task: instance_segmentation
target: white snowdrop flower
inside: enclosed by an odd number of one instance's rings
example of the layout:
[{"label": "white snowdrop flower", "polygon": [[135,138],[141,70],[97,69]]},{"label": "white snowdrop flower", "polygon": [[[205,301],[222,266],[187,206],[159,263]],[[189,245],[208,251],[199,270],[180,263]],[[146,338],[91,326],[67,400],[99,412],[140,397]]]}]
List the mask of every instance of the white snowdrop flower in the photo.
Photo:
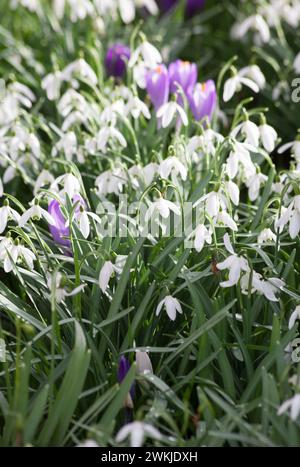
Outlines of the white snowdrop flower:
[{"label": "white snowdrop flower", "polygon": [[209,216],[212,218],[216,217],[219,213],[222,202],[220,201],[222,201],[218,192],[212,191],[207,196],[205,202],[205,209]]},{"label": "white snowdrop flower", "polygon": [[290,149],[291,149],[292,154],[299,163],[300,159],[300,139],[285,144],[281,146],[278,150],[278,153],[281,154],[285,152]]},{"label": "white snowdrop flower", "polygon": [[138,421],[136,421],[126,425],[121,428],[116,437],[116,442],[119,443],[123,442],[126,438],[130,437],[130,447],[140,447],[143,445],[145,437],[149,437],[156,440],[161,440],[162,436],[160,432],[150,424]]},{"label": "white snowdrop flower", "polygon": [[226,183],[225,181],[225,187],[231,200],[235,206],[237,206],[239,205],[240,193],[239,187],[235,183],[231,181],[227,181]]},{"label": "white snowdrop flower", "polygon": [[78,179],[72,174],[71,173],[67,173],[58,177],[53,184],[55,188],[58,184],[63,186],[61,193],[63,195],[67,194],[71,200],[75,194],[79,194],[80,190],[80,183]]},{"label": "white snowdrop flower", "polygon": [[163,307],[165,307],[165,309],[170,320],[174,321],[176,318],[176,313],[183,314],[182,309],[180,304],[178,300],[169,295],[168,294],[158,305],[156,311],[156,313],[157,317],[160,313]]},{"label": "white snowdrop flower", "polygon": [[142,89],[146,89],[146,75],[148,68],[145,63],[141,61],[141,62],[136,63],[133,67],[133,79],[134,81],[137,85],[139,87]]},{"label": "white snowdrop flower", "polygon": [[58,304],[62,302],[66,297],[70,297],[76,295],[84,289],[85,285],[86,284],[81,284],[81,285],[75,288],[70,292],[67,292],[65,288],[63,287],[62,286],[62,281],[63,277],[61,273],[57,272],[56,274],[48,274],[47,277],[47,285],[50,291],[54,290],[55,294],[55,299]]},{"label": "white snowdrop flower", "polygon": [[300,394],[296,394],[296,395],[286,401],[279,407],[278,411],[278,415],[282,415],[283,413],[288,412],[290,416],[290,418],[294,421],[296,421],[300,413]]},{"label": "white snowdrop flower", "polygon": [[258,65],[253,65],[247,66],[239,70],[239,76],[248,78],[255,82],[259,87],[261,89],[265,88],[266,81],[265,77]]},{"label": "white snowdrop flower", "polygon": [[178,206],[174,203],[161,197],[156,201],[151,203],[150,207],[147,210],[145,216],[145,221],[147,221],[152,218],[152,216],[156,213],[158,213],[163,219],[167,219],[170,215],[171,210],[175,214],[179,216],[181,215],[181,211]]},{"label": "white snowdrop flower", "polygon": [[120,145],[121,146],[126,148],[127,144],[126,140],[120,131],[115,128],[111,126],[109,126],[101,129],[96,136],[97,149],[101,151],[106,152],[108,143],[112,140],[117,141]]},{"label": "white snowdrop flower", "polygon": [[[283,281],[277,278],[271,278],[267,280],[264,280],[261,274],[260,274],[253,270],[252,274],[251,293],[257,292],[260,294],[265,296],[269,301],[274,302],[278,301],[276,295],[279,291],[285,284]],[[242,277],[241,282],[241,288],[243,293],[248,295],[249,290],[250,272],[246,272],[246,274]]]},{"label": "white snowdrop flower", "polygon": [[13,220],[17,223],[19,222],[20,218],[20,214],[9,206],[9,203],[6,201],[2,207],[0,209],[0,234],[2,234],[6,228],[8,221],[12,219]]},{"label": "white snowdrop flower", "polygon": [[135,355],[136,359],[137,371],[138,374],[149,374],[153,373],[153,371],[152,364],[147,352],[145,352],[137,350]]},{"label": "white snowdrop flower", "polygon": [[105,262],[101,269],[99,277],[99,286],[103,293],[105,292],[108,286],[110,280],[112,276],[115,272],[114,264],[110,261],[105,261]]},{"label": "white snowdrop flower", "polygon": [[227,80],[224,85],[223,98],[224,102],[227,102],[231,100],[235,93],[240,91],[242,89],[242,85],[244,85],[250,88],[253,92],[258,93],[259,91],[259,86],[252,80],[248,78],[241,76],[237,74]]},{"label": "white snowdrop flower", "polygon": [[73,89],[69,89],[64,93],[59,102],[57,107],[60,113],[63,117],[67,117],[72,111],[77,110],[82,113],[86,113],[88,105],[84,97],[76,91]]},{"label": "white snowdrop flower", "polygon": [[38,204],[34,204],[34,205],[24,212],[20,218],[18,223],[19,227],[23,228],[29,220],[33,219],[34,220],[39,220],[43,217],[47,223],[51,225],[55,225],[56,222],[50,213],[44,209],[39,206]]},{"label": "white snowdrop flower", "polygon": [[250,201],[255,201],[259,196],[261,185],[265,183],[268,179],[269,178],[265,175],[259,172],[249,176],[246,178],[245,183],[248,189],[248,193]]},{"label": "white snowdrop flower", "polygon": [[255,147],[255,148],[259,146],[260,131],[259,130],[258,126],[253,122],[247,119],[247,120],[239,125],[232,131],[231,136],[235,138],[236,138],[239,133],[240,133],[245,137],[245,141],[244,142],[251,145]]},{"label": "white snowdrop flower", "polygon": [[86,440],[81,442],[75,447],[86,448],[99,448],[100,446],[93,440]]},{"label": "white snowdrop flower", "polygon": [[236,223],[232,218],[227,211],[223,210],[219,212],[216,219],[217,223],[229,228],[234,231],[238,231],[238,228]]},{"label": "white snowdrop flower", "polygon": [[42,88],[42,89],[46,91],[47,97],[50,101],[53,101],[58,99],[60,95],[60,91],[62,80],[62,75],[60,71],[56,71],[54,72],[49,74],[43,79],[41,84]]},{"label": "white snowdrop flower", "polygon": [[18,241],[13,242],[11,239],[4,238],[0,243],[0,259],[3,263],[4,271],[7,273],[12,271],[15,265],[21,261],[23,261],[30,270],[33,270],[34,266],[34,261],[36,258],[33,252],[23,245],[20,245]]},{"label": "white snowdrop flower", "polygon": [[61,76],[64,81],[72,81],[72,77],[78,77],[90,81],[94,85],[98,84],[98,79],[96,74],[89,64],[82,58],[78,58],[80,59],[76,60],[68,65],[64,69],[61,73]]},{"label": "white snowdrop flower", "polygon": [[263,145],[266,151],[270,153],[274,151],[275,147],[275,144],[278,137],[278,135],[274,128],[267,124],[263,124],[259,126],[260,137]]},{"label": "white snowdrop flower", "polygon": [[155,68],[158,64],[162,63],[162,57],[160,53],[153,45],[146,41],[143,41],[137,48],[133,53],[129,61],[129,67],[133,67],[137,62],[140,57],[142,57],[142,59],[146,66],[150,68]]},{"label": "white snowdrop flower", "polygon": [[220,286],[224,288],[231,287],[237,284],[241,276],[242,272],[249,272],[250,270],[248,262],[244,257],[240,257],[235,253],[233,248],[228,234],[226,233],[224,236],[224,244],[227,250],[231,255],[222,262],[217,264],[217,268],[220,270],[224,270],[229,269],[229,276],[228,280],[220,283]]},{"label": "white snowdrop flower", "polygon": [[208,154],[215,155],[216,150],[219,144],[224,141],[224,137],[211,129],[208,129],[203,132],[203,134],[199,136],[195,136],[190,139],[187,148],[187,152],[190,157],[196,156],[192,159],[194,159],[196,163],[198,160],[199,154]]},{"label": "white snowdrop flower", "polygon": [[92,16],[94,12],[94,7],[90,0],[67,0],[70,8],[70,18],[72,22],[76,22],[79,20],[83,20],[88,16]]},{"label": "white snowdrop flower", "polygon": [[188,119],[184,109],[176,102],[174,100],[163,105],[158,109],[157,114],[156,114],[158,119],[162,119],[161,122],[163,128],[165,128],[169,126],[173,120],[176,114],[178,114],[183,125],[186,126],[188,125]]},{"label": "white snowdrop flower", "polygon": [[193,233],[194,237],[194,247],[199,254],[202,250],[205,244],[206,243],[210,245],[211,245],[212,241],[212,233],[211,229],[206,229],[208,228],[204,225],[202,224],[198,225],[198,226]]},{"label": "white snowdrop flower", "polygon": [[265,243],[275,242],[277,237],[276,236],[272,231],[270,228],[266,228],[262,230],[258,236],[257,241],[258,239],[258,244],[261,245]]},{"label": "white snowdrop flower", "polygon": [[52,185],[52,182],[53,184],[55,180],[53,175],[47,170],[43,169],[41,173],[39,175],[35,183],[34,190],[35,197],[40,190],[40,189],[47,185]]},{"label": "white snowdrop flower", "polygon": [[290,317],[288,326],[290,330],[291,329],[292,329],[297,321],[300,321],[300,306],[298,305],[293,312]]},{"label": "white snowdrop flower", "polygon": [[187,170],[185,166],[184,166],[182,162],[180,162],[178,158],[174,156],[170,157],[169,157],[161,162],[159,169],[159,173],[161,177],[166,179],[169,178],[170,174],[177,176],[180,175],[181,178],[184,182],[187,178]]},{"label": "white snowdrop flower", "polygon": [[63,151],[67,160],[72,161],[74,155],[77,155],[78,150],[77,147],[77,141],[76,134],[72,131],[70,131],[63,135],[59,141],[57,142],[52,151],[52,156],[56,156],[58,152]]},{"label": "white snowdrop flower", "polygon": [[268,25],[264,18],[261,15],[257,14],[246,18],[245,20],[240,23],[236,23],[232,29],[232,34],[233,38],[238,39],[242,39],[247,33],[251,29],[258,33],[263,43],[269,42],[270,38],[270,30]]},{"label": "white snowdrop flower", "polygon": [[158,173],[159,169],[159,165],[156,163],[150,162],[152,163],[150,163],[143,167],[142,172],[143,170],[143,175],[146,185],[149,186],[152,182],[156,174]]},{"label": "white snowdrop flower", "polygon": [[300,52],[299,52],[296,57],[293,64],[294,69],[295,73],[300,74]]},{"label": "white snowdrop flower", "polygon": [[21,5],[26,8],[30,11],[35,13],[39,12],[40,9],[39,0],[11,0],[10,7],[11,5],[11,8],[15,9],[19,6],[17,5]]},{"label": "white snowdrop flower", "polygon": [[96,180],[95,184],[97,188],[97,194],[105,196],[111,193],[118,195],[123,192],[123,187],[127,182],[127,177],[125,171],[121,168],[116,168],[112,171],[106,171],[99,175]]},{"label": "white snowdrop flower", "polygon": [[134,119],[138,119],[139,118],[141,114],[147,119],[151,119],[151,115],[149,110],[145,103],[136,96],[132,96],[128,102],[125,107],[125,113],[127,114],[131,114]]},{"label": "white snowdrop flower", "polygon": [[300,194],[294,197],[288,208],[283,210],[279,219],[276,220],[275,225],[275,229],[280,228],[281,232],[285,225],[289,223],[289,233],[292,239],[295,239],[299,233],[300,229]]},{"label": "white snowdrop flower", "polygon": [[25,107],[27,108],[31,108],[32,107],[32,103],[36,100],[35,96],[31,90],[25,85],[18,82],[15,82],[9,85],[9,91],[16,100]]},{"label": "white snowdrop flower", "polygon": [[[284,228],[289,222],[293,214],[293,209],[294,205],[293,200],[288,207],[289,208],[287,208],[283,206],[281,208],[281,212],[279,213],[279,212],[275,221],[275,230],[279,229],[279,233],[283,233],[282,232]],[[279,215],[280,214],[280,218]]]},{"label": "white snowdrop flower", "polygon": [[[252,148],[246,144],[235,141],[234,146],[235,146],[233,151],[231,151],[229,156],[227,159],[225,167],[225,172],[228,176],[231,179],[235,178],[239,171],[239,169],[241,166],[248,176],[256,173],[256,169],[251,159],[249,151]],[[255,148],[252,149],[255,150]]]}]

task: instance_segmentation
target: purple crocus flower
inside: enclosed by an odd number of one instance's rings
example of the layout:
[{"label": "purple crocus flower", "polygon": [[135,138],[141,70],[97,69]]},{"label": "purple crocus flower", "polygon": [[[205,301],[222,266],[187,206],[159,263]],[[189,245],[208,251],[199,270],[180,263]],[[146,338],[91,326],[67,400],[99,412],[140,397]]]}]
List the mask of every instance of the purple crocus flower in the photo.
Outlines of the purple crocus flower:
[{"label": "purple crocus flower", "polygon": [[190,107],[195,119],[198,121],[202,120],[205,116],[211,119],[216,106],[217,96],[215,84],[213,80],[209,80],[204,83],[198,83],[194,86],[189,86],[187,93],[187,97]]},{"label": "purple crocus flower", "polygon": [[[127,374],[130,369],[130,363],[126,357],[125,356],[121,356],[119,360],[118,373],[117,375],[118,381],[121,384],[125,378]],[[134,391],[135,393],[134,387],[134,383],[131,387],[130,391],[126,399],[125,404],[128,408],[132,408],[133,404],[132,400],[134,397]]]},{"label": "purple crocus flower", "polygon": [[71,247],[71,243],[69,239],[64,237],[70,237],[70,232],[69,227],[66,227],[66,220],[63,215],[60,207],[60,203],[54,199],[49,204],[48,208],[48,212],[51,214],[55,221],[55,225],[49,224],[49,228],[53,238],[56,243],[60,245],[65,246],[69,248]]},{"label": "purple crocus flower", "polygon": [[126,71],[126,66],[127,62],[130,58],[130,49],[125,45],[118,43],[113,45],[108,49],[105,60],[105,64],[106,70],[108,75],[118,78],[122,78]]},{"label": "purple crocus flower", "polygon": [[198,73],[196,64],[187,61],[177,60],[170,64],[168,72],[169,72],[170,85],[170,89],[172,93],[178,92],[177,82],[185,92],[185,94],[190,86],[194,86],[197,81],[197,77]]},{"label": "purple crocus flower", "polygon": [[190,18],[194,16],[204,7],[205,1],[206,0],[187,0],[186,9],[186,17]]},{"label": "purple crocus flower", "polygon": [[146,85],[147,91],[154,106],[156,111],[164,104],[168,101],[169,93],[169,78],[168,71],[165,65],[160,65],[154,69],[150,70],[146,75]]},{"label": "purple crocus flower", "polygon": [[179,0],[158,0],[158,2],[157,2],[160,9],[164,14],[173,8],[174,8],[178,1]]}]

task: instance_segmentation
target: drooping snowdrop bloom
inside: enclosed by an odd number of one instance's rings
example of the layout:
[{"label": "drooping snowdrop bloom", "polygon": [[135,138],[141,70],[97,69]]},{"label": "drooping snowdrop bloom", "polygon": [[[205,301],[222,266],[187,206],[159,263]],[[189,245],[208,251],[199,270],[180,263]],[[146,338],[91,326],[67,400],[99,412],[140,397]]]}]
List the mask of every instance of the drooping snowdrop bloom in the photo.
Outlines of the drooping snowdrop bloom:
[{"label": "drooping snowdrop bloom", "polygon": [[287,209],[283,210],[283,211],[279,219],[275,223],[275,228],[282,230],[285,225],[289,223],[289,233],[292,239],[295,239],[299,233],[300,229],[300,195],[296,195],[291,202]]},{"label": "drooping snowdrop bloom", "polygon": [[159,165],[156,163],[152,162],[144,166],[142,170],[144,179],[147,187],[148,186],[152,183],[152,182],[155,176],[158,173],[159,169]]},{"label": "drooping snowdrop bloom", "polygon": [[274,151],[275,147],[275,144],[278,137],[278,135],[275,129],[269,125],[265,123],[261,125],[260,124],[259,130],[262,143],[266,151],[270,153]]},{"label": "drooping snowdrop bloom", "polygon": [[196,64],[187,61],[177,60],[170,64],[168,69],[170,84],[170,91],[175,94],[178,90],[178,84],[182,89],[186,94],[189,87],[194,87],[197,81],[198,72]]},{"label": "drooping snowdrop bloom", "polygon": [[160,65],[153,69],[149,70],[146,74],[146,88],[149,95],[152,103],[156,111],[163,105],[168,102],[170,85],[169,76],[168,71],[165,65]]},{"label": "drooping snowdrop bloom", "polygon": [[266,83],[266,79],[264,75],[258,65],[254,64],[255,65],[250,65],[243,68],[239,70],[239,76],[248,78],[257,84],[261,90],[265,87]]},{"label": "drooping snowdrop bloom", "polygon": [[126,66],[130,57],[130,48],[123,44],[117,43],[111,46],[108,50],[105,59],[105,66],[107,74],[114,77],[118,78],[122,78],[125,74],[126,70]]},{"label": "drooping snowdrop bloom", "polygon": [[244,172],[247,176],[256,174],[256,168],[251,159],[250,153],[248,149],[248,144],[240,143],[236,141],[234,145],[234,150],[230,152],[229,156],[227,159],[225,166],[225,172],[227,176],[231,179],[235,178],[239,172],[240,168],[242,168]]},{"label": "drooping snowdrop bloom", "polygon": [[183,312],[180,304],[178,300],[169,295],[168,294],[158,305],[156,311],[156,313],[157,317],[160,313],[164,306],[167,313],[167,314],[171,321],[175,321],[176,317],[176,313],[182,314]]},{"label": "drooping snowdrop bloom", "polygon": [[[73,199],[73,203],[77,203],[75,211],[75,221],[80,231],[85,239],[89,238],[90,232],[90,219],[94,219],[93,220],[101,225],[101,220],[96,213],[90,212],[86,210],[86,204],[80,195],[75,195]],[[68,221],[65,225],[68,226]]]},{"label": "drooping snowdrop bloom", "polygon": [[26,109],[30,109],[33,103],[36,99],[34,95],[30,89],[26,86],[18,82],[13,82],[7,86],[3,98],[1,95],[0,110],[0,125],[6,125],[16,120],[19,114],[21,107],[25,107]]},{"label": "drooping snowdrop bloom", "polygon": [[117,0],[121,18],[124,23],[128,24],[134,21],[136,13],[136,7],[141,8],[146,8],[149,13],[153,15],[157,14],[159,10],[155,0]]},{"label": "drooping snowdrop bloom", "polygon": [[289,399],[282,404],[279,408],[277,413],[279,414],[277,415],[282,415],[283,413],[288,412],[292,420],[295,421],[297,420],[300,413],[300,394],[296,394],[290,399]]},{"label": "drooping snowdrop bloom", "polygon": [[292,154],[295,158],[297,162],[300,162],[300,139],[296,139],[295,141],[290,142],[283,145],[278,149],[278,153],[281,154],[282,154],[288,150],[291,149]]},{"label": "drooping snowdrop bloom", "polygon": [[35,183],[34,189],[34,193],[35,197],[37,195],[41,188],[45,187],[47,185],[52,185],[52,182],[53,184],[55,180],[53,175],[47,170],[44,169],[39,175]]},{"label": "drooping snowdrop bloom", "polygon": [[250,270],[248,262],[244,257],[240,257],[235,253],[229,238],[229,235],[226,233],[224,236],[224,243],[225,247],[230,254],[230,256],[222,262],[217,264],[218,270],[224,270],[229,269],[229,275],[228,280],[220,283],[220,286],[224,288],[231,287],[237,284],[243,272],[249,272]]},{"label": "drooping snowdrop bloom", "polygon": [[123,147],[123,148],[127,146],[127,144],[126,140],[120,131],[115,128],[116,127],[111,126],[107,126],[102,128],[101,129],[98,133],[95,138],[96,144],[96,146],[99,151],[106,152],[108,144],[112,142],[112,141],[116,141],[119,145]]},{"label": "drooping snowdrop bloom", "polygon": [[59,201],[54,199],[50,201],[48,208],[49,213],[55,221],[54,225],[49,224],[49,229],[54,240],[58,244],[69,248],[71,247],[71,243],[69,239],[70,235],[70,230],[68,226],[66,226],[66,220],[62,212]]},{"label": "drooping snowdrop bloom", "polygon": [[54,189],[57,185],[61,185],[63,187],[61,191],[60,190],[60,194],[64,196],[67,194],[71,200],[75,196],[73,195],[79,194],[81,186],[80,187],[80,182],[77,177],[76,177],[71,173],[67,173],[65,174],[60,176],[55,180],[54,185],[53,183]]},{"label": "drooping snowdrop bloom", "polygon": [[34,203],[28,210],[23,213],[19,220],[19,227],[23,228],[29,220],[39,220],[42,218],[44,218],[46,222],[50,225],[55,225],[55,220],[51,214],[47,211],[39,206],[35,200]]},{"label": "drooping snowdrop bloom", "polygon": [[162,63],[162,57],[160,53],[153,45],[146,41],[143,41],[137,48],[133,53],[129,61],[129,67],[133,67],[136,64],[140,57],[142,57],[142,59],[146,66],[150,68],[150,69],[154,68],[161,63]]},{"label": "drooping snowdrop bloom", "polygon": [[109,282],[111,278],[115,272],[114,264],[110,261],[105,261],[105,262],[101,269],[99,277],[99,286],[103,293],[105,292],[108,286]]},{"label": "drooping snowdrop bloom", "polygon": [[248,119],[247,118],[244,122],[239,125],[232,131],[231,135],[232,135],[235,139],[240,132],[243,136],[244,136],[245,140],[244,142],[258,148],[259,144],[260,132],[258,126],[253,122],[252,122]]},{"label": "drooping snowdrop bloom", "polygon": [[69,64],[61,73],[62,79],[66,81],[72,82],[72,78],[78,78],[86,80],[90,82],[91,84],[96,85],[98,81],[97,77],[95,73],[89,64],[82,58],[81,58]]},{"label": "drooping snowdrop bloom", "polygon": [[[272,278],[265,280],[263,279],[262,275],[253,270],[252,275],[252,281],[250,285],[251,289],[250,288],[251,293],[257,292],[258,293],[265,296],[269,301],[274,302],[278,302],[278,299],[276,295],[285,284],[283,281],[277,278]],[[249,292],[250,272],[246,272],[246,273],[241,279],[241,285],[242,293],[247,295]]]},{"label": "drooping snowdrop bloom", "polygon": [[23,245],[17,240],[13,241],[12,239],[8,238],[4,238],[0,243],[0,261],[3,262],[3,268],[6,273],[11,272],[16,265],[21,262],[24,262],[25,264],[30,270],[34,270],[34,262],[36,259],[36,257],[32,251]]},{"label": "drooping snowdrop bloom", "polygon": [[131,114],[134,119],[138,119],[139,118],[141,114],[147,119],[151,119],[151,115],[149,110],[145,103],[136,96],[131,96],[127,103],[125,107],[125,113],[127,114]]},{"label": "drooping snowdrop bloom", "polygon": [[19,222],[20,218],[20,214],[15,210],[10,207],[9,203],[6,199],[3,206],[0,209],[0,234],[2,234],[6,228],[8,221],[12,219],[13,220],[17,223]]},{"label": "drooping snowdrop bloom", "polygon": [[137,421],[126,425],[119,431],[116,437],[116,442],[120,443],[124,441],[126,438],[130,437],[130,447],[140,447],[143,445],[145,437],[149,437],[155,440],[160,440],[162,437],[161,433],[155,428],[151,425],[147,423]]},{"label": "drooping snowdrop bloom", "polygon": [[227,102],[231,100],[235,93],[240,91],[242,89],[242,85],[244,85],[250,88],[253,92],[258,93],[259,91],[259,86],[252,80],[243,76],[242,76],[238,73],[235,74],[225,82],[223,94],[223,98],[224,102]]},{"label": "drooping snowdrop bloom", "polygon": [[113,171],[109,170],[104,172],[98,176],[95,183],[97,190],[98,195],[101,196],[101,195],[105,196],[112,193],[118,195],[123,192],[123,187],[127,182],[127,177],[125,171],[121,168],[115,168]]},{"label": "drooping snowdrop bloom", "polygon": [[249,17],[240,23],[236,23],[232,29],[232,37],[235,39],[242,39],[247,33],[251,29],[258,33],[260,38],[263,43],[269,42],[271,36],[269,27],[267,23],[261,15],[257,14]]},{"label": "drooping snowdrop bloom", "polygon": [[290,330],[291,329],[293,328],[297,321],[300,321],[300,306],[298,305],[293,312],[290,317],[288,326]]},{"label": "drooping snowdrop bloom", "polygon": [[235,206],[237,206],[239,205],[240,193],[239,187],[233,182],[231,180],[226,182],[225,183],[225,188],[231,200]]},{"label": "drooping snowdrop bloom", "polygon": [[193,233],[194,237],[194,247],[198,253],[200,253],[204,247],[205,243],[206,243],[211,246],[212,240],[212,232],[210,227],[209,229],[203,224],[199,224]]},{"label": "drooping snowdrop bloom", "polygon": [[[218,214],[221,208],[225,210],[226,208],[224,197],[219,194],[221,193],[214,191],[212,191],[206,195],[204,199],[205,201],[205,210],[207,213],[211,218],[215,218]],[[198,202],[194,205],[197,206]],[[202,201],[200,200],[199,200],[200,203]]]},{"label": "drooping snowdrop bloom", "polygon": [[277,237],[276,236],[272,231],[271,229],[267,228],[266,228],[262,230],[258,236],[258,244],[261,245],[265,243],[275,242]]},{"label": "drooping snowdrop bloom", "polygon": [[161,162],[159,169],[159,173],[161,177],[167,179],[171,175],[175,175],[176,176],[180,175],[181,178],[184,182],[187,178],[187,170],[185,166],[183,164],[177,157],[173,156],[169,157]]},{"label": "drooping snowdrop bloom", "polygon": [[63,135],[58,142],[57,142],[52,151],[52,155],[55,157],[57,156],[58,152],[63,151],[67,160],[72,161],[74,155],[77,155],[78,151],[76,134],[72,131],[70,131]]},{"label": "drooping snowdrop bloom", "polygon": [[172,122],[177,114],[178,114],[180,121],[184,126],[188,126],[188,119],[183,107],[176,102],[172,101],[165,104],[158,110],[156,115],[158,119],[161,119],[161,123],[163,128],[167,128]]},{"label": "drooping snowdrop bloom", "polygon": [[194,159],[196,161],[199,155],[208,154],[214,155],[219,145],[224,141],[224,137],[220,134],[209,128],[204,131],[202,135],[192,137],[189,141],[187,147],[187,151],[190,157],[195,156]]},{"label": "drooping snowdrop bloom", "polygon": [[48,274],[47,281],[47,285],[50,291],[54,291],[56,301],[58,304],[65,300],[66,297],[69,297],[74,296],[81,292],[84,288],[86,284],[81,284],[81,285],[75,288],[70,292],[67,292],[67,291],[63,283],[63,278],[62,273],[58,272],[55,274]]},{"label": "drooping snowdrop bloom", "polygon": [[234,231],[238,231],[238,228],[236,223],[234,220],[226,210],[221,210],[216,217],[215,221],[219,224],[226,227]]},{"label": "drooping snowdrop bloom", "polygon": [[147,352],[140,351],[136,351],[136,357],[137,373],[140,374],[149,374],[153,373],[153,371],[152,364]]},{"label": "drooping snowdrop bloom", "polygon": [[210,80],[204,83],[197,83],[194,87],[190,86],[187,90],[187,96],[190,107],[192,112],[195,119],[199,121],[206,117],[211,120],[214,111],[216,106],[217,99],[217,95],[214,81]]},{"label": "drooping snowdrop bloom", "polygon": [[156,201],[152,202],[145,215],[145,220],[147,221],[152,218],[155,214],[160,214],[163,219],[167,219],[170,215],[171,211],[178,216],[180,216],[181,212],[181,211],[178,206],[174,203],[161,197]]},{"label": "drooping snowdrop bloom", "polygon": [[62,82],[62,74],[60,71],[56,71],[52,73],[51,73],[44,77],[41,84],[42,88],[42,89],[46,91],[47,97],[50,101],[53,101],[58,99],[60,95],[60,90]]},{"label": "drooping snowdrop bloom", "polygon": [[248,193],[250,201],[255,201],[259,196],[261,185],[265,183],[268,179],[268,177],[262,173],[258,172],[259,173],[252,174],[247,177],[245,181],[245,183],[248,189]]}]

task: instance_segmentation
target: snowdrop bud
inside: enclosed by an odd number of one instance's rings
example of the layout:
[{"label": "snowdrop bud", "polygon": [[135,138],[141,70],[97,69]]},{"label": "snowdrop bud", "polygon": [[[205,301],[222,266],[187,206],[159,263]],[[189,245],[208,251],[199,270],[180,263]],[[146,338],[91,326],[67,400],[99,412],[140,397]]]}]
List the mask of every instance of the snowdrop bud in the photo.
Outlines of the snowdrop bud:
[{"label": "snowdrop bud", "polygon": [[114,273],[115,271],[114,266],[111,261],[106,261],[103,266],[100,272],[99,279],[99,286],[103,293],[105,292],[108,286],[110,279]]},{"label": "snowdrop bud", "polygon": [[148,352],[145,352],[137,351],[136,354],[137,374],[153,373],[153,370],[151,361],[147,353]]},{"label": "snowdrop bud", "polygon": [[118,78],[122,78],[126,71],[126,65],[130,57],[130,49],[125,45],[118,43],[113,45],[108,49],[105,60],[105,64],[106,70],[108,75]]}]

